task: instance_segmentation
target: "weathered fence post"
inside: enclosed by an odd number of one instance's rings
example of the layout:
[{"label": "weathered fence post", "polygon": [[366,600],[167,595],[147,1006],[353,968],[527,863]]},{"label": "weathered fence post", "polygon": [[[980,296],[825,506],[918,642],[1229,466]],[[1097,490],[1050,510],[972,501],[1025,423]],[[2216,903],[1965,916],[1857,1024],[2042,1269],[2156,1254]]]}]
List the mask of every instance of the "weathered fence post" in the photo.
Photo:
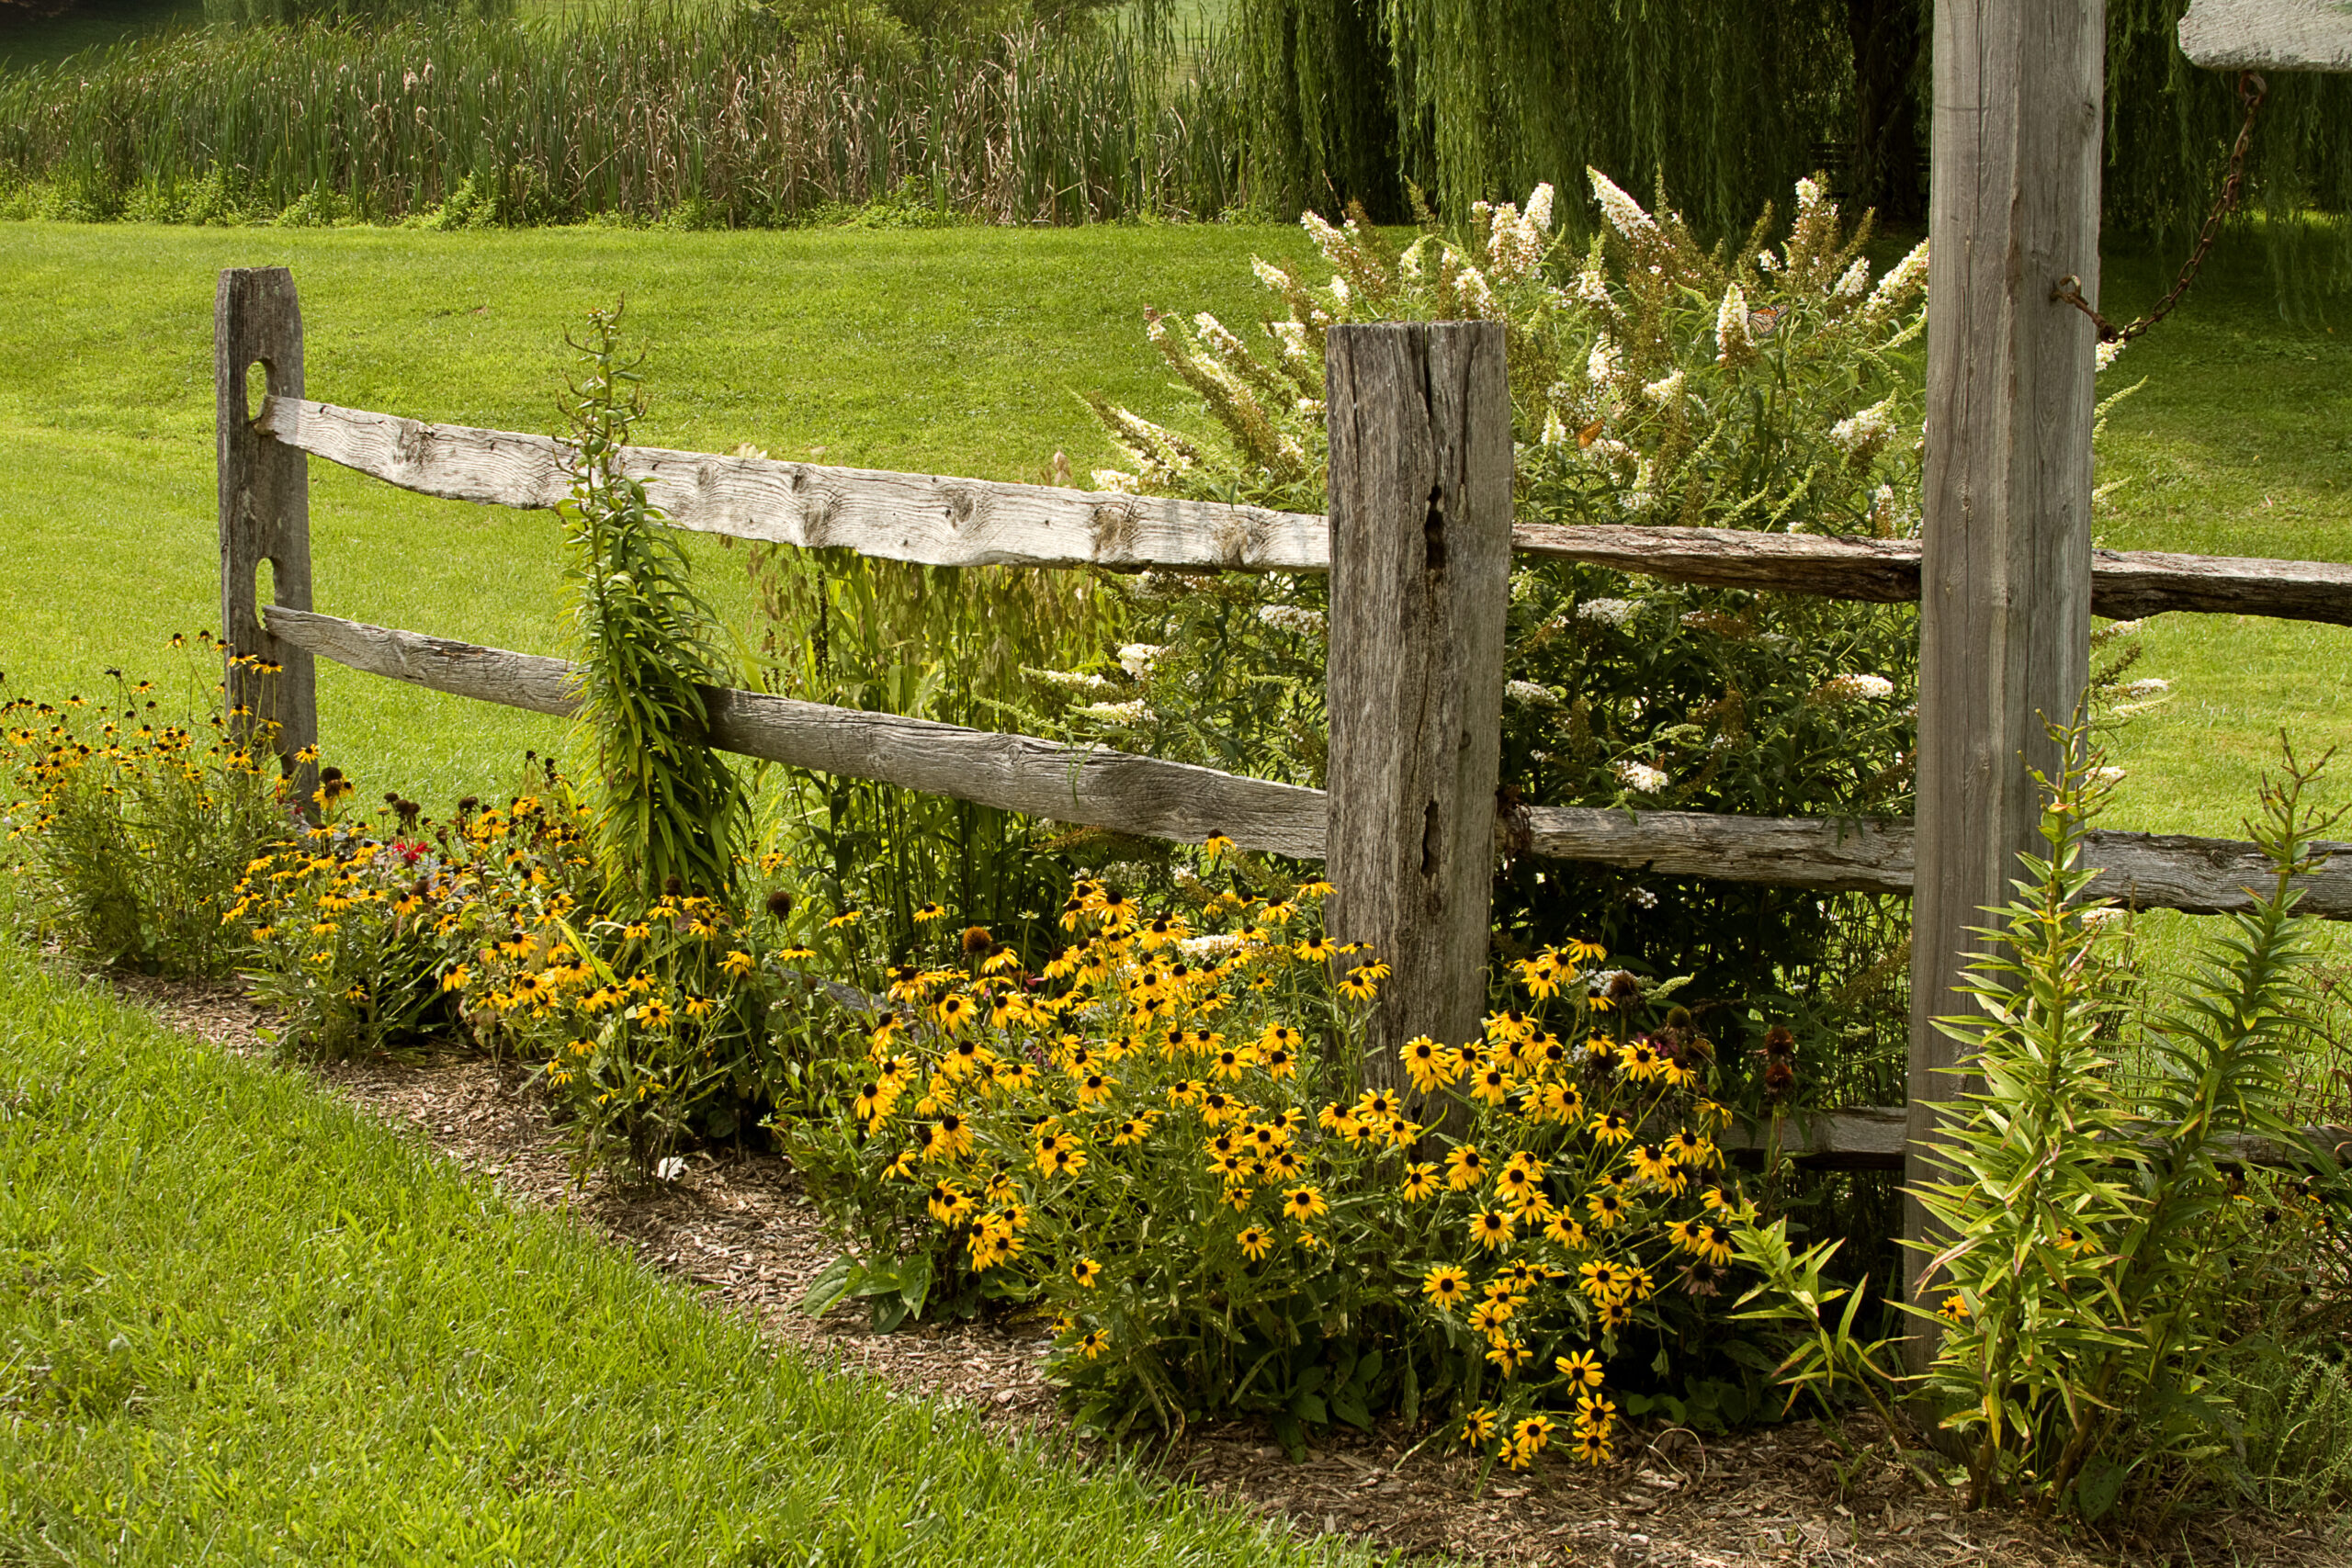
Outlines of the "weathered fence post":
[{"label": "weathered fence post", "polygon": [[1327,932],[1336,941],[1362,942],[1391,968],[1368,1026],[1361,1071],[1367,1086],[1407,1088],[1397,1046],[1418,1033],[1453,1043],[1476,1037],[1486,995],[1513,469],[1511,420],[1500,324],[1460,322],[1334,326],[1327,338],[1327,392],[1329,431],[1329,804]]},{"label": "weathered fence post", "polygon": [[[264,367],[268,396],[297,399],[303,395],[302,331],[294,281],[287,268],[228,268],[220,274],[216,298],[216,410],[222,607],[227,696],[233,735],[251,738],[274,720],[274,748],[306,807],[315,785],[316,763],[296,758],[317,742],[313,656],[273,636],[260,620],[257,576],[262,562],[270,565],[272,603],[305,612],[311,608],[306,453],[259,434],[252,425],[260,410],[248,405],[248,372],[256,362]],[[279,667],[274,674],[237,663],[237,655],[255,656]]]},{"label": "weathered fence post", "polygon": [[[1952,988],[1983,941],[1969,931],[2007,897],[2018,852],[2038,843],[2039,800],[2025,766],[2056,762],[2043,723],[2070,717],[2086,682],[2091,579],[2090,513],[2094,327],[2052,292],[2071,273],[2097,298],[2104,31],[2099,0],[1943,0],[1935,8],[1930,289],[1919,726],[1906,1177],[1913,1186],[1935,1175],[1922,1156],[1939,1122],[1934,1107],[1958,1098],[1957,1047],[1932,1021],[1967,1009]],[[1906,1236],[1923,1239],[1928,1219],[1915,1200],[1907,1203]],[[1915,1367],[1932,1353],[1933,1339],[1916,1333],[1909,1346]],[[1913,1254],[1905,1276],[1917,1287],[1921,1257]]]}]

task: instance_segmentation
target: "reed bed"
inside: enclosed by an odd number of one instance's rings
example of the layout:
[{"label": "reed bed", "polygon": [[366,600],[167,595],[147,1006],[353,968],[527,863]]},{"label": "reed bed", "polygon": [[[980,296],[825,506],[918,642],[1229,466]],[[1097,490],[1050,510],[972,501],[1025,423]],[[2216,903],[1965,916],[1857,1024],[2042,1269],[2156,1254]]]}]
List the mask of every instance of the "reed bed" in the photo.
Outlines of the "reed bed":
[{"label": "reed bed", "polygon": [[1141,28],[948,40],[918,51],[842,29],[797,32],[752,7],[520,23],[454,17],[383,28],[212,28],[150,37],[0,80],[0,189],[56,216],[209,220],[268,217],[514,224],[660,220],[716,227],[784,226],[860,209],[1005,223],[1089,221],[1141,216],[1214,217],[1249,203],[1240,95],[1223,43]]}]

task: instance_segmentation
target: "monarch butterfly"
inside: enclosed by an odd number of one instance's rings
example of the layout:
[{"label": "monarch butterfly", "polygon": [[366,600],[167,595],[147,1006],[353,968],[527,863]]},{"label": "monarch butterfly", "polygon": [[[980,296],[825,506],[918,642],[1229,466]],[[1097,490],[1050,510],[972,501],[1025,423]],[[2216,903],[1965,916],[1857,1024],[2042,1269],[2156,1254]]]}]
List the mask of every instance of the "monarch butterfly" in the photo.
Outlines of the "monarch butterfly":
[{"label": "monarch butterfly", "polygon": [[1580,450],[1589,448],[1601,434],[1605,421],[1598,418],[1577,430],[1577,443]]},{"label": "monarch butterfly", "polygon": [[1750,338],[1755,341],[1762,341],[1772,336],[1784,311],[1781,307],[1764,306],[1751,310],[1746,320]]}]

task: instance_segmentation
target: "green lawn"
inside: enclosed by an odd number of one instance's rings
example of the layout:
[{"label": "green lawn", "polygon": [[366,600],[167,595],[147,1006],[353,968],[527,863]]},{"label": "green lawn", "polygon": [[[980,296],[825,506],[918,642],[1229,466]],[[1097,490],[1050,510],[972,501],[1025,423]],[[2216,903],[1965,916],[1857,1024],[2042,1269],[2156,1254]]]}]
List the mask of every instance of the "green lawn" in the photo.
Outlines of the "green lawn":
[{"label": "green lawn", "polygon": [[[6,669],[17,691],[92,687],[105,666],[152,669],[169,633],[218,623],[210,311],[217,271],[227,265],[291,265],[304,303],[308,388],[313,398],[436,420],[523,429],[551,428],[567,333],[588,306],[627,296],[629,325],[650,350],[646,443],[724,451],[752,441],[775,454],[878,468],[1042,479],[1062,448],[1081,472],[1111,456],[1077,393],[1095,388],[1147,412],[1175,412],[1169,374],[1140,332],[1147,304],[1249,312],[1262,296],[1246,266],[1250,253],[1295,258],[1307,249],[1296,230],[1199,227],[666,234],[589,230],[443,235],[394,230],[243,231],[17,224],[0,227],[0,319],[40,325],[0,334],[0,445],[16,456],[15,481],[0,491],[0,526],[24,565],[0,586]],[[558,535],[548,515],[433,502],[312,462],[315,604],[329,612],[542,653],[562,650]],[[525,745],[560,745],[562,725],[322,668],[320,704],[326,750],[371,788],[399,787],[439,807],[508,773]],[[740,553],[695,540],[707,584],[740,623],[747,608]]]},{"label": "green lawn", "polygon": [[1361,1561],[1346,1549],[1300,1550],[1262,1525],[1115,1468],[1082,1469],[1037,1443],[1012,1443],[960,1412],[890,1395],[876,1381],[818,1370],[553,1214],[527,1213],[290,1070],[232,1058],[97,992],[44,974],[13,943],[0,947],[0,1562],[141,1564],[597,1564],[856,1565],[1225,1564]]},{"label": "green lawn", "polygon": [[[0,318],[33,326],[0,336],[0,437],[18,460],[0,516],[26,564],[0,591],[9,673],[19,690],[90,685],[103,666],[145,667],[160,637],[214,618],[209,305],[216,269],[228,264],[290,264],[304,295],[312,395],[422,417],[527,429],[548,426],[564,331],[587,305],[623,295],[651,349],[650,442],[720,451],[752,441],[777,453],[876,467],[1035,479],[1063,447],[1081,472],[1107,451],[1074,393],[1096,388],[1157,414],[1182,406],[1138,330],[1147,303],[1249,318],[1262,309],[1246,258],[1305,254],[1295,230],[1204,227],[668,234],[584,230],[442,235],[403,231],[231,231],[17,223],[0,231]],[[2101,508],[2099,531],[2110,546],[2352,560],[2352,343],[2324,324],[2281,320],[2257,253],[2224,250],[2174,318],[2132,348],[2104,381],[2149,380],[2109,429],[2102,477],[2126,480]],[[2352,728],[2352,628],[2176,615],[2151,625],[2142,671],[2172,679],[2177,700],[2133,724],[2114,748],[2127,770],[2115,825],[2233,835],[2282,726],[2316,750]],[[560,647],[554,535],[547,518],[424,501],[313,463],[317,602],[323,610],[543,652]],[[325,670],[320,700],[327,744],[364,782],[443,802],[503,773],[522,745],[560,743],[561,727]],[[2109,306],[2127,312],[2154,296],[2161,280],[2154,260],[2128,256],[2109,265]],[[743,612],[739,556],[696,544],[731,615]]]}]

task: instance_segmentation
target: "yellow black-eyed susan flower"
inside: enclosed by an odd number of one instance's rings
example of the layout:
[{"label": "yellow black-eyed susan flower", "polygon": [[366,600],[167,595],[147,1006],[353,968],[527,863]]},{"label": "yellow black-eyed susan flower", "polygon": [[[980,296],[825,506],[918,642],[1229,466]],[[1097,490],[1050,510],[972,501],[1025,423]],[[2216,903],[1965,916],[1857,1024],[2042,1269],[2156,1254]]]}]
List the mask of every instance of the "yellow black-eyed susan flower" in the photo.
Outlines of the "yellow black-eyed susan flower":
[{"label": "yellow black-eyed susan flower", "polygon": [[1407,1202],[1419,1202],[1435,1194],[1440,1187],[1437,1167],[1433,1162],[1415,1162],[1407,1167],[1400,1194]]},{"label": "yellow black-eyed susan flower", "polygon": [[947,912],[944,907],[934,901],[926,901],[912,911],[912,919],[919,923],[931,923],[944,918]]},{"label": "yellow black-eyed susan flower", "polygon": [[1489,1250],[1498,1250],[1510,1245],[1514,1238],[1514,1223],[1512,1217],[1502,1210],[1482,1210],[1469,1221],[1470,1235],[1477,1244]]},{"label": "yellow black-eyed susan flower", "polygon": [[1445,1156],[1447,1184],[1452,1190],[1459,1191],[1474,1189],[1486,1179],[1487,1169],[1476,1145],[1457,1145]]},{"label": "yellow black-eyed susan flower", "polygon": [[1594,1137],[1604,1145],[1616,1145],[1627,1142],[1632,1136],[1633,1125],[1629,1118],[1616,1110],[1608,1110],[1596,1114],[1589,1122],[1589,1129]]},{"label": "yellow black-eyed susan flower", "polygon": [[1469,1276],[1464,1269],[1453,1265],[1437,1265],[1427,1271],[1422,1281],[1422,1293],[1441,1308],[1451,1309],[1467,1300],[1470,1287]]},{"label": "yellow black-eyed susan flower", "polygon": [[1272,1233],[1260,1226],[1252,1225],[1242,1230],[1237,1237],[1237,1242],[1245,1256],[1252,1262],[1262,1260],[1271,1249],[1275,1239]]},{"label": "yellow black-eyed susan flower", "polygon": [[1468,1325],[1475,1332],[1489,1337],[1502,1334],[1515,1309],[1510,1299],[1506,1297],[1481,1302],[1471,1310],[1467,1317]]},{"label": "yellow black-eyed susan flower", "polygon": [[1532,1359],[1532,1353],[1523,1341],[1508,1336],[1495,1336],[1489,1337],[1489,1348],[1484,1359],[1498,1367],[1505,1379],[1510,1379]]},{"label": "yellow black-eyed susan flower", "polygon": [[1459,1070],[1446,1056],[1441,1047],[1428,1036],[1422,1035],[1408,1041],[1400,1048],[1399,1054],[1415,1089],[1423,1094],[1430,1093],[1453,1077]]},{"label": "yellow black-eyed susan flower", "polygon": [[1467,1415],[1461,1435],[1461,1442],[1470,1446],[1481,1446],[1492,1439],[1498,1425],[1498,1416],[1491,1408],[1482,1407]]},{"label": "yellow black-eyed susan flower", "polygon": [[1567,1380],[1570,1386],[1599,1390],[1604,1380],[1603,1368],[1598,1357],[1588,1349],[1555,1358],[1555,1367]]},{"label": "yellow black-eyed susan flower", "polygon": [[1594,1222],[1605,1230],[1612,1228],[1631,1212],[1625,1199],[1613,1188],[1604,1185],[1595,1189],[1587,1198],[1587,1209]]},{"label": "yellow black-eyed susan flower", "polygon": [[1074,1280],[1081,1288],[1091,1289],[1096,1286],[1102,1273],[1102,1265],[1090,1258],[1081,1258],[1071,1265],[1071,1273]]},{"label": "yellow black-eyed susan flower", "polygon": [[1286,1190],[1283,1205],[1283,1213],[1295,1221],[1304,1222],[1329,1212],[1329,1204],[1318,1189],[1311,1186],[1302,1186]]},{"label": "yellow black-eyed susan flower", "polygon": [[1090,1360],[1098,1359],[1111,1343],[1108,1331],[1095,1327],[1083,1335],[1074,1347],[1076,1352]]}]

